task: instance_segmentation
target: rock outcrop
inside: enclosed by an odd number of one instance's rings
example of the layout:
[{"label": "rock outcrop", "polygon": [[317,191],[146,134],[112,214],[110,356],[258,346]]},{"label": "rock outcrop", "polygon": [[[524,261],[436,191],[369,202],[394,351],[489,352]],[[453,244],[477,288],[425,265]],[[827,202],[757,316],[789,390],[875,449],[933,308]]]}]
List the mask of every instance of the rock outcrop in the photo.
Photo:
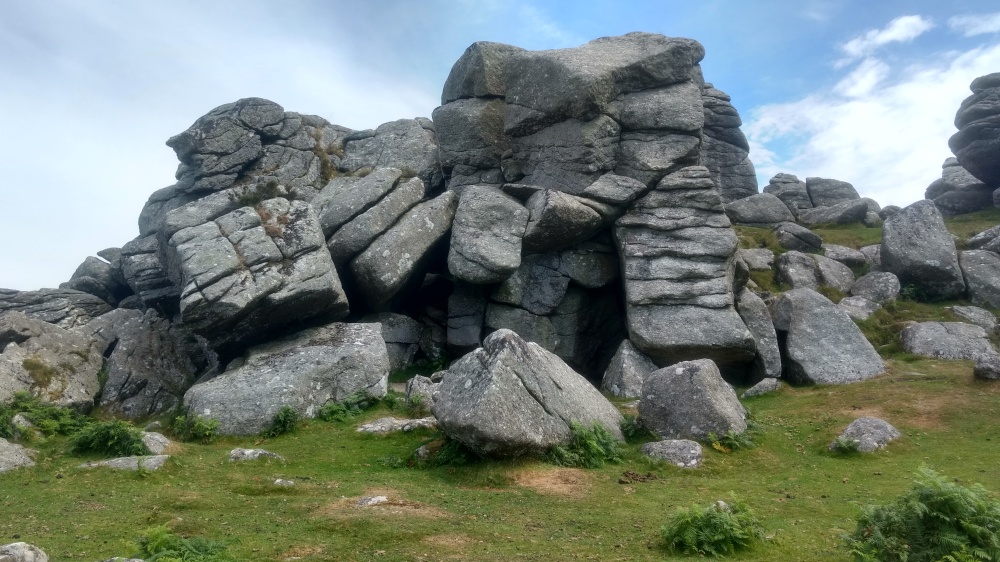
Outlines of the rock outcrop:
[{"label": "rock outcrop", "polygon": [[723,436],[730,432],[738,434],[746,431],[746,412],[732,388],[723,379],[716,365],[710,359],[677,363],[659,370],[649,375],[643,385],[639,411],[643,426],[662,438],[704,441],[711,435]]},{"label": "rock outcrop", "polygon": [[942,177],[929,185],[925,192],[925,198],[933,200],[943,216],[954,216],[979,211],[993,207],[993,194],[994,188],[982,182],[967,171],[954,156],[946,159],[942,167]]},{"label": "rock outcrop", "polygon": [[1000,186],[1000,73],[993,73],[975,79],[969,87],[974,94],[963,101],[955,117],[955,126],[960,130],[949,139],[949,146],[960,164],[973,176],[989,186]]},{"label": "rock outcrop", "polygon": [[623,437],[620,431],[621,415],[587,380],[572,370],[556,356],[537,345],[526,341],[510,330],[499,330],[486,338],[482,347],[455,362],[444,375],[431,410],[445,433],[483,456],[514,456],[544,452],[554,445],[567,443],[571,437],[570,422],[588,427],[598,422],[619,439]]},{"label": "rock outcrop", "polygon": [[942,215],[932,201],[922,200],[912,204],[885,221],[880,254],[881,258],[881,269],[895,274],[903,286],[912,285],[928,297],[934,299],[954,298],[963,295],[966,287],[959,264],[954,240],[944,224]]}]

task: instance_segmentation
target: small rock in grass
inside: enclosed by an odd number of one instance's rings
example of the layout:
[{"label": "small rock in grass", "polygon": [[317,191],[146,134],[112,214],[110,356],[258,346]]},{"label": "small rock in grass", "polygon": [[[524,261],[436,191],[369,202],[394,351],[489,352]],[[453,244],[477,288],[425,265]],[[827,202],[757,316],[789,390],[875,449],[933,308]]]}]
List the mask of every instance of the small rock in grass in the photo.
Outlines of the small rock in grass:
[{"label": "small rock in grass", "polygon": [[370,507],[386,503],[390,500],[385,496],[365,496],[360,498],[356,503],[356,507]]},{"label": "small rock in grass", "polygon": [[384,417],[376,420],[359,426],[356,430],[358,432],[378,434],[384,434],[401,431],[406,432],[412,431],[418,429],[436,429],[438,425],[437,420],[433,417],[428,417],[416,419],[399,419],[391,417]]},{"label": "small rock in grass", "polygon": [[272,458],[280,460],[285,460],[283,457],[275,453],[262,449],[250,449],[236,448],[230,451],[229,460],[232,461],[250,461],[262,458]]},{"label": "small rock in grass", "polygon": [[0,562],[48,562],[48,556],[39,548],[24,542],[18,542],[0,546]]},{"label": "small rock in grass", "polygon": [[975,357],[975,364],[973,372],[975,378],[982,380],[1000,380],[1000,354],[988,353]]},{"label": "small rock in grass", "polygon": [[294,481],[282,479],[279,478],[274,481],[273,484],[280,487],[291,487],[295,485]]},{"label": "small rock in grass", "polygon": [[167,460],[170,458],[169,455],[155,455],[153,456],[136,456],[124,457],[106,460],[90,462],[79,465],[80,468],[92,468],[105,467],[120,470],[138,471],[139,470],[155,471],[163,467]]},{"label": "small rock in grass", "polygon": [[142,440],[149,452],[155,455],[162,454],[167,448],[171,444],[170,440],[160,433],[144,431],[142,436]]},{"label": "small rock in grass", "polygon": [[689,440],[665,440],[643,444],[641,449],[642,453],[652,458],[663,460],[682,468],[693,468],[699,466],[702,461],[702,448],[699,443]]},{"label": "small rock in grass", "polygon": [[[845,429],[838,439],[848,439],[857,443],[858,452],[871,452],[884,447],[890,442],[901,437],[901,433],[889,423],[881,419],[869,417],[863,417],[855,420]],[[831,450],[837,449],[837,439],[827,447]]]},{"label": "small rock in grass", "polygon": [[782,385],[781,381],[775,378],[765,378],[744,392],[741,396],[741,398],[746,398],[758,396],[778,391]]}]

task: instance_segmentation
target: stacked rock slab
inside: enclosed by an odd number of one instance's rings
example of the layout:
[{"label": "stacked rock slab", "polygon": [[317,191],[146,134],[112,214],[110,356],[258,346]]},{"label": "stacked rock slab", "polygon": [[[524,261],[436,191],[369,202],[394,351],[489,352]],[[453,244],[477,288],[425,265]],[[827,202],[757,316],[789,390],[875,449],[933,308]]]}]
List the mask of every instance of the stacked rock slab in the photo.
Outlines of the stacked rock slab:
[{"label": "stacked rock slab", "polygon": [[733,288],[734,260],[738,240],[724,212],[721,198],[711,179],[710,172],[703,167],[688,167],[668,175],[648,194],[634,203],[630,209],[616,224],[615,234],[623,269],[628,332],[633,344],[659,364],[669,364],[684,360],[708,358],[722,365],[748,363],[755,355],[754,339],[734,308]]},{"label": "stacked rock slab", "polygon": [[705,118],[703,132],[701,154],[701,163],[711,171],[713,179],[718,186],[724,201],[728,203],[757,194],[757,184],[755,167],[749,159],[749,143],[740,128],[742,121],[737,111],[730,103],[731,97],[707,82],[702,91]]},{"label": "stacked rock slab", "polygon": [[942,177],[930,184],[925,192],[925,198],[932,200],[944,216],[952,216],[979,211],[993,207],[993,194],[994,188],[982,182],[964,169],[955,157],[948,157],[942,165]]},{"label": "stacked rock slab", "polygon": [[949,139],[949,145],[961,165],[975,177],[989,186],[994,187],[1000,186],[1000,73],[994,73],[976,78],[969,87],[974,94],[963,101],[955,117],[955,126],[960,130]]},{"label": "stacked rock slab", "polygon": [[799,209],[811,209],[813,205],[808,192],[806,183],[802,181],[795,175],[784,173],[779,173],[770,179],[768,185],[763,188],[763,192],[775,195],[786,205],[793,215],[797,215]]}]

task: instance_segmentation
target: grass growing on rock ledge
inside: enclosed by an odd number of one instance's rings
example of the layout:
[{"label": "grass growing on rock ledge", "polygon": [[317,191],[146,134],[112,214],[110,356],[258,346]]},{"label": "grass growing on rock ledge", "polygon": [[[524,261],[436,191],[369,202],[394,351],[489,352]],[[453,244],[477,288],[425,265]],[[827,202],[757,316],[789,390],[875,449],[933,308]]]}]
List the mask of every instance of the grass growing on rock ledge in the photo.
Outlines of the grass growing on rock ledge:
[{"label": "grass growing on rock ledge", "polygon": [[[700,469],[684,470],[642,458],[637,441],[623,446],[623,462],[594,469],[565,468],[538,461],[494,461],[416,469],[381,460],[406,457],[433,436],[428,432],[383,436],[356,433],[356,424],[392,413],[383,405],[336,423],[304,419],[297,431],[270,439],[221,437],[208,444],[181,444],[163,470],[139,474],[76,468],[82,460],[67,453],[66,437],[55,435],[36,442],[38,466],[0,474],[0,536],[39,545],[55,560],[97,560],[135,553],[138,533],[163,525],[181,537],[196,537],[226,545],[226,554],[236,560],[273,561],[563,560],[642,561],[685,559],[667,552],[660,531],[679,507],[738,501],[753,509],[764,530],[765,540],[727,559],[773,561],[851,560],[842,538],[854,530],[863,505],[889,503],[909,489],[914,472],[923,464],[966,484],[979,481],[996,493],[1000,479],[1000,449],[994,423],[1000,413],[1000,385],[974,381],[971,362],[919,360],[891,362],[888,374],[855,385],[791,388],[745,401],[756,419],[755,447],[725,454],[705,446],[705,461]],[[836,455],[825,448],[851,420],[864,415],[883,417],[905,433],[902,439],[872,455]],[[230,464],[227,452],[234,447],[263,447],[288,459]],[[359,497],[385,495],[390,501],[373,507],[355,507]],[[622,479],[626,470],[656,478]],[[296,482],[292,488],[273,484],[278,477]]]}]

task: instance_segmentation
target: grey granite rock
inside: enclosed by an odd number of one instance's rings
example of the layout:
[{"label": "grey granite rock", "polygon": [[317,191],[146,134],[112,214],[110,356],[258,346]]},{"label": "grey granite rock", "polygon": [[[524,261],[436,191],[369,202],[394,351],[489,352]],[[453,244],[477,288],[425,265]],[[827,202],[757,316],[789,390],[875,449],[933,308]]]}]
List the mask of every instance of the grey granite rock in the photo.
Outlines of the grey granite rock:
[{"label": "grey granite rock", "polygon": [[773,393],[779,391],[783,385],[779,379],[775,378],[765,378],[744,392],[741,396],[742,399]]},{"label": "grey granite rock", "polygon": [[989,340],[986,331],[980,326],[958,322],[923,322],[912,324],[903,329],[900,335],[901,346],[907,352],[923,356],[944,359],[965,359],[970,360],[981,354],[988,354],[996,352]]},{"label": "grey granite rock", "polygon": [[350,270],[364,298],[371,307],[377,309],[386,307],[392,297],[409,282],[424,265],[424,258],[436,243],[442,240],[451,227],[458,201],[457,195],[453,192],[446,192],[436,198],[418,205],[409,211],[391,228],[377,239],[363,252],[350,263]]},{"label": "grey granite rock", "polygon": [[229,457],[229,461],[233,462],[258,460],[262,458],[269,459],[273,459],[282,461],[286,460],[281,455],[262,449],[253,449],[235,448],[230,451]]},{"label": "grey granite rock", "polygon": [[750,270],[755,271],[766,271],[771,270],[774,263],[774,252],[766,248],[754,248],[750,249],[741,249],[737,250],[737,255],[746,263]]},{"label": "grey granite rock", "polygon": [[795,175],[783,173],[779,173],[770,179],[768,185],[763,188],[763,192],[772,194],[781,199],[793,214],[797,215],[799,209],[811,209],[813,205],[808,193],[806,183],[802,181]]},{"label": "grey granite rock", "polygon": [[[869,417],[863,417],[853,420],[841,434],[839,438],[853,441],[860,452],[869,453],[885,447],[888,443],[903,436],[897,429],[887,422],[881,419]],[[835,450],[838,442],[834,441],[829,446],[829,450]]]},{"label": "grey granite rock", "polygon": [[705,83],[702,90],[702,101],[704,108],[704,126],[703,130],[700,163],[709,169],[724,201],[733,202],[757,194],[756,171],[748,156],[749,144],[740,128],[742,122],[738,113],[732,105],[730,96],[718,89],[709,83]]},{"label": "grey granite rock", "polygon": [[864,321],[881,308],[880,304],[866,298],[857,296],[845,297],[837,303],[837,306],[845,312],[853,319],[857,321]]},{"label": "grey granite rock", "polygon": [[1000,255],[990,251],[982,250],[969,250],[960,253],[959,262],[967,288],[969,299],[973,304],[995,308],[1000,308]]},{"label": "grey granite rock", "polygon": [[694,468],[700,466],[702,461],[702,447],[698,442],[685,439],[670,439],[661,441],[646,443],[641,447],[641,453],[653,459],[662,460],[681,468]]},{"label": "grey granite rock", "polygon": [[68,329],[85,324],[92,319],[110,311],[111,307],[102,299],[85,292],[69,289],[42,289],[35,291],[19,291],[7,289],[0,289],[0,312],[17,311],[36,319]]},{"label": "grey granite rock", "polygon": [[418,351],[420,340],[424,327],[422,323],[406,315],[389,312],[383,312],[365,315],[359,321],[363,323],[378,323],[381,327],[380,332],[385,343],[389,360],[389,367],[390,373],[395,373],[412,365]]},{"label": "grey granite rock", "polygon": [[22,542],[18,542],[0,546],[0,562],[48,562],[49,559],[45,552],[36,546]]},{"label": "grey granite rock", "polygon": [[844,384],[868,379],[884,372],[885,366],[879,355],[847,314],[823,296],[810,289],[793,289],[782,294],[771,307],[772,320],[780,341],[784,340],[783,353],[784,377],[797,384]]},{"label": "grey granite rock", "polygon": [[759,227],[772,227],[779,223],[795,221],[795,217],[778,197],[769,193],[759,193],[745,198],[736,200],[726,204],[726,214],[734,224]]},{"label": "grey granite rock", "polygon": [[974,94],[963,101],[955,117],[955,125],[959,130],[949,140],[949,146],[961,165],[975,177],[989,186],[1000,186],[1000,167],[997,163],[997,156],[1000,151],[1000,137],[997,132],[1000,122],[1000,88],[995,73],[976,78],[969,87]]},{"label": "grey granite rock", "polygon": [[327,246],[335,263],[342,266],[365,249],[380,235],[389,229],[397,220],[421,201],[426,195],[426,185],[418,178],[411,178],[407,180],[401,180],[397,186],[375,204],[340,227],[327,239]]},{"label": "grey granite rock", "polygon": [[869,210],[865,200],[855,199],[828,206],[818,206],[811,209],[803,209],[799,211],[797,219],[802,224],[808,226],[823,224],[846,224],[863,223],[866,219]]},{"label": "grey granite rock", "polygon": [[642,385],[646,377],[658,368],[653,361],[639,351],[627,339],[622,341],[603,376],[601,388],[612,395],[620,397],[637,397],[641,395]]},{"label": "grey granite rock", "polygon": [[560,250],[582,242],[594,236],[605,225],[602,216],[579,198],[553,190],[546,189],[538,192],[530,197],[526,203],[530,214],[524,234],[523,244],[526,252],[534,252]]},{"label": "grey granite rock", "polygon": [[571,436],[569,424],[573,422],[588,426],[600,422],[614,437],[622,438],[619,426],[623,419],[616,409],[585,379],[570,369],[558,357],[508,330],[499,330],[485,339],[483,347],[455,362],[444,376],[432,408],[433,413],[445,433],[480,454],[494,456],[512,456],[544,452],[553,445],[567,443]]},{"label": "grey granite rock", "polygon": [[143,470],[146,471],[155,471],[161,469],[170,457],[169,455],[154,455],[152,456],[133,456],[97,461],[93,461],[81,464],[78,468],[108,468],[116,470],[135,471]]},{"label": "grey granite rock", "polygon": [[645,380],[639,405],[639,412],[643,426],[662,438],[702,440],[709,439],[709,434],[724,435],[731,431],[738,434],[746,430],[746,412],[732,388],[723,379],[716,365],[711,360],[698,360],[678,363],[653,372]]},{"label": "grey granite rock", "polygon": [[912,285],[932,299],[954,298],[964,294],[966,287],[959,264],[954,240],[946,228],[940,213],[931,201],[921,200],[912,204],[887,220],[884,227],[881,248],[881,269],[896,274],[902,286]]},{"label": "grey granite rock", "polygon": [[861,267],[868,264],[868,260],[861,251],[843,246],[831,244],[823,244],[822,249],[825,256],[829,258],[842,263],[850,267]]},{"label": "grey granite rock", "polygon": [[398,432],[409,432],[419,429],[436,430],[438,427],[438,421],[433,417],[428,417],[416,419],[399,419],[391,417],[385,417],[357,426],[356,431],[360,433],[368,433],[381,435]]},{"label": "grey granite rock", "polygon": [[348,135],[344,140],[344,156],[339,165],[341,169],[352,174],[357,174],[364,169],[394,168],[404,171],[407,177],[419,177],[432,191],[443,184],[443,177],[439,157],[439,152],[434,125],[429,119],[418,118],[414,119],[402,119],[382,124],[374,130],[360,131]]},{"label": "grey granite rock", "polygon": [[395,188],[402,175],[402,171],[397,168],[381,167],[362,177],[343,176],[335,178],[327,184],[312,202],[324,234],[329,237],[362,213],[371,208]]},{"label": "grey granite rock", "polygon": [[780,255],[775,266],[775,281],[787,284],[794,288],[802,288],[817,289],[821,283],[821,279],[816,262],[811,255],[793,250]]},{"label": "grey granite rock", "polygon": [[581,192],[581,196],[617,206],[626,205],[648,191],[646,184],[630,177],[608,173],[601,176]]},{"label": "grey granite rock", "polygon": [[529,211],[517,201],[494,187],[484,186],[469,186],[462,191],[453,222],[448,259],[449,272],[457,278],[471,283],[484,284],[501,282],[512,274],[521,263],[522,238],[526,236],[525,230],[529,220]]},{"label": "grey granite rock", "polygon": [[997,327],[997,318],[990,311],[974,306],[951,306],[945,308],[964,320],[981,327],[989,334],[994,332]]},{"label": "grey granite rock", "polygon": [[28,316],[20,312],[4,312],[0,316],[0,404],[8,401],[17,392],[29,392],[44,402],[60,406],[71,407],[81,411],[88,411],[94,406],[94,398],[100,389],[98,374],[102,366],[102,348],[90,338],[60,327]]},{"label": "grey granite rock", "polygon": [[973,374],[976,379],[992,381],[1000,380],[1000,354],[994,353],[986,353],[975,356]]},{"label": "grey granite rock", "polygon": [[822,238],[805,227],[792,222],[786,222],[776,225],[773,230],[777,238],[780,245],[786,249],[804,252],[818,252],[822,246]]},{"label": "grey granite rock", "polygon": [[739,315],[753,336],[756,349],[751,375],[753,379],[780,377],[782,372],[781,355],[775,330],[767,306],[757,295],[745,287],[738,295],[736,304]]},{"label": "grey granite rock", "polygon": [[184,396],[184,406],[192,414],[215,419],[219,422],[218,432],[223,435],[254,435],[267,428],[275,414],[284,406],[292,408],[302,417],[313,417],[319,408],[330,402],[339,402],[358,392],[377,398],[385,396],[389,369],[389,361],[379,324],[350,324],[334,323],[322,327],[309,329],[250,349],[244,357],[232,363],[224,373],[210,380],[194,385]]},{"label": "grey granite rock", "polygon": [[10,471],[18,468],[35,466],[35,463],[32,457],[37,453],[36,451],[26,448],[18,444],[10,442],[0,437],[0,473]]},{"label": "grey granite rock", "polygon": [[807,191],[813,207],[833,206],[861,198],[854,187],[849,183],[838,180],[815,177],[807,177],[805,181]]}]

